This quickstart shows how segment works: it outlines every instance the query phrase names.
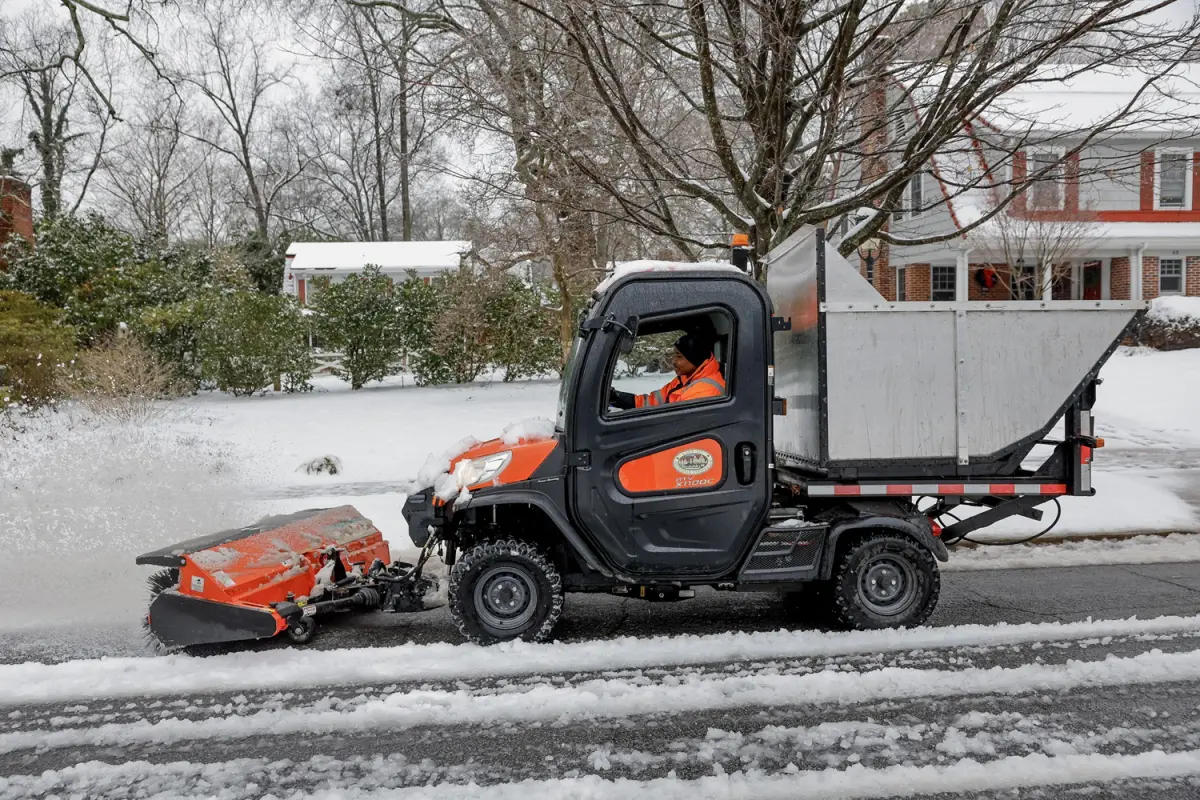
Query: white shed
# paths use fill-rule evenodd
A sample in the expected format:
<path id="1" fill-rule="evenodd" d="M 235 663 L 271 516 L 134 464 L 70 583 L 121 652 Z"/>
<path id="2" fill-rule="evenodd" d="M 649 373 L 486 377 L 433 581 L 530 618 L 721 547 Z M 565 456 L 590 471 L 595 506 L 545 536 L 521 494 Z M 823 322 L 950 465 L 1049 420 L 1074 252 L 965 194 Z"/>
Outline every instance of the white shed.
<path id="1" fill-rule="evenodd" d="M 426 279 L 458 268 L 471 248 L 469 241 L 395 241 L 391 242 L 293 242 L 287 249 L 283 287 L 283 293 L 298 297 L 301 304 L 306 303 L 310 279 L 326 276 L 336 281 L 348 275 L 360 273 L 367 265 L 378 265 L 383 273 L 397 282 L 405 281 L 409 269 Z"/>

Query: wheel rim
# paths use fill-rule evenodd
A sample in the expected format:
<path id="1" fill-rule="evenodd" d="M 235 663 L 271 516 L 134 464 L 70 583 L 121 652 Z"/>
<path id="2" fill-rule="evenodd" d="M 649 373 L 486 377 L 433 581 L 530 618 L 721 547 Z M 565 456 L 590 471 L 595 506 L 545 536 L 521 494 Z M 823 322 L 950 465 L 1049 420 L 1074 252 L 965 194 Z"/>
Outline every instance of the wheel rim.
<path id="1" fill-rule="evenodd" d="M 475 606 L 481 621 L 495 630 L 510 631 L 526 626 L 536 612 L 539 593 L 535 578 L 527 571 L 515 565 L 497 565 L 486 571 L 476 583 L 474 593 Z"/>
<path id="2" fill-rule="evenodd" d="M 865 563 L 859 574 L 858 593 L 860 602 L 873 613 L 884 616 L 892 616 L 904 613 L 915 601 L 917 584 L 915 570 L 906 560 L 891 554 L 880 554 Z"/>

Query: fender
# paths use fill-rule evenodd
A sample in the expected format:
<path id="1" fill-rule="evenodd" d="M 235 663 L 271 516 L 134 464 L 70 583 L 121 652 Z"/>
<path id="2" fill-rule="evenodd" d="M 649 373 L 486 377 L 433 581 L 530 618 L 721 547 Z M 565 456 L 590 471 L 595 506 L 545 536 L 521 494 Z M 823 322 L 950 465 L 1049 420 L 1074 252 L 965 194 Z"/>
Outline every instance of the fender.
<path id="1" fill-rule="evenodd" d="M 932 553 L 939 562 L 945 562 L 949 560 L 947 547 L 941 540 L 933 535 L 930 528 L 913 522 L 908 518 L 888 516 L 867 516 L 848 519 L 834 523 L 828 536 L 828 544 L 822 559 L 820 578 L 827 579 L 832 576 L 833 560 L 839 538 L 845 533 L 867 529 L 884 531 L 900 535 L 911 539 Z"/>
<path id="2" fill-rule="evenodd" d="M 458 506 L 456 511 L 506 505 L 532 505 L 543 511 L 556 527 L 577 558 L 590 569 L 609 578 L 628 581 L 633 580 L 616 573 L 601 561 L 583 539 L 564 514 L 561 509 L 546 493 L 533 488 L 521 488 L 518 483 L 502 488 L 479 490 L 473 495 L 468 503 Z"/>

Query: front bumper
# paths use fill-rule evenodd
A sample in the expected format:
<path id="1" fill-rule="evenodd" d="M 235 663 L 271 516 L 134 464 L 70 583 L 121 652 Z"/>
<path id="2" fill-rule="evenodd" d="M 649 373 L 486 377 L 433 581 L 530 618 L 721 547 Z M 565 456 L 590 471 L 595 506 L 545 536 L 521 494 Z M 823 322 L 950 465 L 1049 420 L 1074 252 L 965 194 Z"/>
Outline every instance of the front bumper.
<path id="1" fill-rule="evenodd" d="M 443 526 L 445 520 L 444 513 L 445 506 L 434 506 L 434 495 L 431 489 L 426 490 L 409 495 L 405 501 L 402 513 L 408 525 L 410 539 L 416 547 L 423 548 L 435 532 Z"/>

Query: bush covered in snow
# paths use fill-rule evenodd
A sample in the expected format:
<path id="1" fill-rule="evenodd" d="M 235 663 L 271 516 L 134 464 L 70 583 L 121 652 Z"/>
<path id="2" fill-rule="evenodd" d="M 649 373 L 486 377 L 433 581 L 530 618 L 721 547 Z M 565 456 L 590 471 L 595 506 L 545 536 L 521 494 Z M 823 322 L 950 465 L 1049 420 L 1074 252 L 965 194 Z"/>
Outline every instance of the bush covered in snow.
<path id="1" fill-rule="evenodd" d="M 288 391 L 308 390 L 315 363 L 307 339 L 307 321 L 292 298 L 248 292 L 235 292 L 217 297 L 211 301 L 211 312 L 200 329 L 197 343 L 202 375 L 222 390 L 237 396 L 251 395 L 282 379 L 282 388 Z"/>
<path id="2" fill-rule="evenodd" d="M 349 275 L 339 283 L 326 283 L 316 289 L 312 305 L 315 315 L 317 333 L 326 346 L 343 354 L 341 366 L 333 370 L 334 374 L 349 382 L 354 390 L 361 389 L 367 382 L 380 380 L 392 373 L 392 367 L 401 357 L 401 321 L 396 287 L 388 277 L 383 275 L 378 267 L 371 265 L 358 275 Z"/>
<path id="3" fill-rule="evenodd" d="M 131 335 L 122 335 L 80 353 L 72 373 L 72 394 L 95 416 L 112 421 L 143 424 L 160 415 L 164 408 L 160 401 L 182 395 L 186 389 L 169 365 L 165 364 L 150 348 Z"/>
<path id="4" fill-rule="evenodd" d="M 75 333 L 72 328 L 63 324 L 61 312 L 42 303 L 24 293 L 0 290 L 0 412 L 15 406 L 40 407 L 62 395 L 67 389 L 67 371 L 74 352 Z"/>
<path id="5" fill-rule="evenodd" d="M 420 385 L 470 382 L 491 366 L 501 371 L 505 382 L 555 371 L 560 365 L 562 357 L 556 319 L 538 286 L 531 286 L 511 275 L 483 273 L 464 267 L 427 284 L 413 273 L 399 289 L 401 338 L 410 368 Z"/>
<path id="6" fill-rule="evenodd" d="M 1200 297 L 1158 297 L 1153 300 L 1150 311 L 1137 325 L 1126 340 L 1126 344 L 1170 351 L 1200 347 Z"/>
<path id="7" fill-rule="evenodd" d="M 490 363 L 504 371 L 504 382 L 545 374 L 558 368 L 563 357 L 556 316 L 547 309 L 538 287 L 530 286 L 513 276 L 501 274 L 492 280 L 485 307 L 485 315 L 488 325 L 488 347 Z"/>

